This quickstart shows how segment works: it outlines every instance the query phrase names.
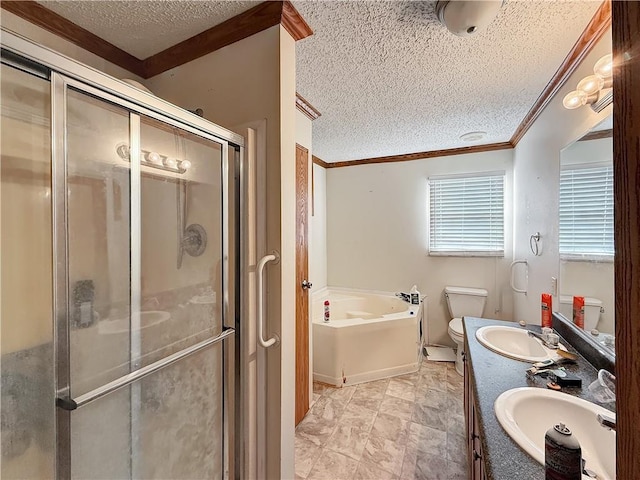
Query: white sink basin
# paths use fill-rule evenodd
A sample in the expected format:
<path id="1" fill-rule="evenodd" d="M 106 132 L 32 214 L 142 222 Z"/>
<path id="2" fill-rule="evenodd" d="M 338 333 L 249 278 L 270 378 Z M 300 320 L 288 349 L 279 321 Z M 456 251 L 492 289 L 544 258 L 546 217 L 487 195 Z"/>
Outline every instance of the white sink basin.
<path id="1" fill-rule="evenodd" d="M 101 334 L 115 334 L 129 332 L 130 330 L 130 320 L 128 316 L 120 319 L 110 320 L 102 320 L 98 325 L 98 332 Z M 163 311 L 142 311 L 140 314 L 140 328 L 141 330 L 158 324 L 167 320 L 170 318 L 170 313 Z"/>
<path id="2" fill-rule="evenodd" d="M 486 326 L 476 330 L 476 337 L 481 344 L 487 348 L 501 355 L 518 360 L 534 363 L 550 359 L 555 359 L 559 358 L 555 350 L 544 347 L 539 340 L 529 335 L 526 329 L 513 327 L 499 326 Z M 561 344 L 560 347 L 564 348 Z"/>
<path id="3" fill-rule="evenodd" d="M 523 387 L 506 391 L 497 398 L 494 404 L 494 409 L 499 422 L 513 440 L 539 463 L 544 465 L 545 433 L 557 423 L 565 423 L 581 445 L 582 457 L 586 462 L 586 468 L 596 473 L 598 479 L 614 480 L 616 476 L 616 433 L 601 426 L 597 421 L 597 415 L 602 414 L 615 418 L 615 414 L 595 404 L 564 393 L 538 388 Z M 590 478 L 583 474 L 583 480 Z"/>

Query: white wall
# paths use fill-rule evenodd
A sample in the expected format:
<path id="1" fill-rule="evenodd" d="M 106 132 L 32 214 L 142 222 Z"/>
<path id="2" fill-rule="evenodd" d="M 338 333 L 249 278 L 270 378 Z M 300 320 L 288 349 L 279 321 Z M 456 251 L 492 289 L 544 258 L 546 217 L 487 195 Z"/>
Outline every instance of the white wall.
<path id="1" fill-rule="evenodd" d="M 295 60 L 295 41 L 283 27 L 279 25 L 280 33 L 279 37 L 280 119 L 280 191 L 274 191 L 272 195 L 279 196 L 281 203 L 280 215 L 281 221 L 281 344 L 281 428 L 280 437 L 281 445 L 280 478 L 294 478 L 295 428 L 295 307 L 297 290 L 295 269 L 296 265 L 296 186 L 295 132 L 296 118 L 295 95 L 296 91 Z"/>
<path id="2" fill-rule="evenodd" d="M 313 152 L 312 145 L 312 120 L 301 112 L 296 109 L 296 142 L 309 150 L 308 190 L 309 194 L 309 210 L 308 214 L 309 224 L 308 241 L 309 263 L 309 277 L 313 284 L 313 292 L 326 287 L 326 177 L 325 169 L 312 163 Z M 313 208 L 310 206 L 313 201 Z"/>
<path id="3" fill-rule="evenodd" d="M 267 467 L 267 478 L 294 478 L 295 334 L 295 144 L 296 140 L 295 99 L 295 42 L 284 28 L 278 25 L 154 77 L 146 82 L 147 86 L 159 96 L 185 108 L 203 108 L 205 118 L 228 128 L 266 119 L 266 177 L 267 195 L 265 208 L 267 218 L 266 251 L 280 251 L 280 262 L 276 265 L 271 264 L 266 268 L 267 289 L 266 293 L 268 326 L 266 334 L 277 333 L 281 340 L 279 346 L 267 349 L 267 429 L 269 433 Z"/>
<path id="4" fill-rule="evenodd" d="M 558 206 L 560 155 L 561 150 L 582 136 L 611 113 L 611 106 L 599 114 L 594 113 L 588 106 L 573 110 L 566 110 L 562 104 L 563 97 L 576 86 L 579 80 L 592 73 L 595 62 L 604 55 L 611 52 L 611 35 L 609 30 L 603 37 L 541 114 L 516 147 L 514 157 L 514 259 L 526 259 L 528 263 L 528 295 L 514 293 L 514 319 L 535 323 L 540 322 L 540 295 L 551 290 L 551 277 L 559 277 L 558 230 Z M 539 231 L 542 236 L 542 255 L 535 257 L 529 249 L 529 237 Z M 557 310 L 557 296 L 554 300 L 554 309 Z M 524 277 L 519 277 L 518 282 L 524 282 Z"/>
<path id="5" fill-rule="evenodd" d="M 317 291 L 327 286 L 327 170 L 323 167 L 319 165 L 313 164 L 313 177 L 314 187 L 313 191 L 314 199 L 314 214 L 311 218 L 310 226 L 311 230 L 310 239 L 310 243 L 312 247 L 310 250 L 310 270 L 314 285 L 314 290 Z"/>
<path id="6" fill-rule="evenodd" d="M 613 160 L 613 137 L 584 141 L 577 141 L 561 151 L 561 166 L 591 163 L 607 163 L 612 164 Z"/>
<path id="7" fill-rule="evenodd" d="M 511 204 L 512 166 L 513 150 L 502 150 L 413 161 L 327 169 L 327 224 L 328 284 L 332 286 L 391 291 L 407 291 L 414 283 L 428 298 L 428 326 L 431 343 L 453 345 L 447 331 L 450 318 L 443 293 L 445 285 L 487 288 L 489 295 L 484 314 L 487 318 L 512 319 L 512 310 L 508 276 L 512 253 L 511 240 L 512 225 Z M 469 172 L 491 171 L 502 170 L 506 171 L 505 200 L 505 258 L 428 256 L 427 232 L 428 224 L 427 199 L 428 176 Z"/>

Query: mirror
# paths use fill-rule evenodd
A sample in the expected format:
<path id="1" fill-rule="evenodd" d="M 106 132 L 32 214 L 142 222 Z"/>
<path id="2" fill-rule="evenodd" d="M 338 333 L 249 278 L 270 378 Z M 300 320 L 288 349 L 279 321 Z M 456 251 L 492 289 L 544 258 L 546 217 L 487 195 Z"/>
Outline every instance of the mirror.
<path id="1" fill-rule="evenodd" d="M 615 326 L 614 308 L 613 185 L 613 142 L 612 135 L 613 119 L 609 117 L 561 152 L 559 202 L 559 254 L 560 258 L 558 303 L 555 308 L 568 319 L 573 321 L 574 297 L 584 297 L 584 328 L 586 333 L 592 333 L 595 340 L 613 350 Z"/>

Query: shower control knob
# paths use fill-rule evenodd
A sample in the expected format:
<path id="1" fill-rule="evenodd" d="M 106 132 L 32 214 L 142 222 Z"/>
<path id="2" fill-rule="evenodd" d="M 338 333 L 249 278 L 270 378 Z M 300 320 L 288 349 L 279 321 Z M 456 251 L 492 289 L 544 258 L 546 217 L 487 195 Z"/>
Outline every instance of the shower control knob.
<path id="1" fill-rule="evenodd" d="M 303 280 L 301 285 L 303 289 L 311 289 L 312 287 L 312 283 L 307 280 Z"/>

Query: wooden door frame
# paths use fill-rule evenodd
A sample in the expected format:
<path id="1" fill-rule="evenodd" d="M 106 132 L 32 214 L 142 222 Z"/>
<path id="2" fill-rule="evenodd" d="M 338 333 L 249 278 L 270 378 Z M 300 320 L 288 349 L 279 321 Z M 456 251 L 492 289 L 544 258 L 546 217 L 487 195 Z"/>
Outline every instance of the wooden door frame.
<path id="1" fill-rule="evenodd" d="M 614 104 L 613 112 L 614 118 L 613 136 L 614 146 L 614 184 L 615 292 L 616 353 L 617 399 L 617 478 L 626 479 L 637 478 L 640 467 L 640 373 L 640 1 L 613 1 L 612 6 L 612 38 L 615 69 L 613 78 Z"/>

